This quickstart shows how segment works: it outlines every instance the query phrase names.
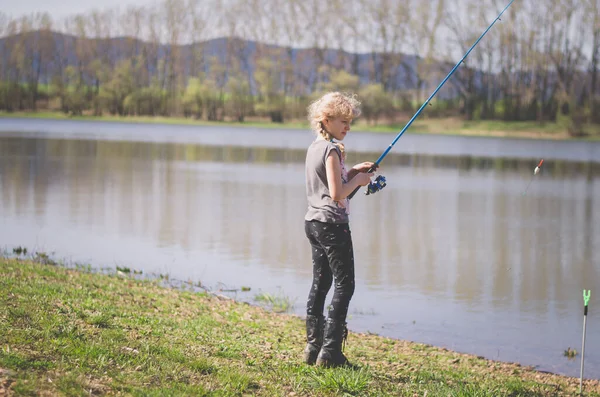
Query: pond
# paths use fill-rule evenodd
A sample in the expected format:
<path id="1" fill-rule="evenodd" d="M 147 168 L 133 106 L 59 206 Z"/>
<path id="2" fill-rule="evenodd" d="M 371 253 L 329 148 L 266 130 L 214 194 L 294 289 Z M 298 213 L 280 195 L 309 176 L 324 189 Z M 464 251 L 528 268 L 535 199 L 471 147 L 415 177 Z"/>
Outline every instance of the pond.
<path id="1" fill-rule="evenodd" d="M 585 378 L 600 378 L 600 323 L 596 314 L 600 307 L 600 167 L 600 142 L 565 142 L 407 134 L 402 137 L 380 166 L 389 184 L 375 195 L 356 194 L 351 203 L 351 227 L 354 239 L 357 285 L 350 307 L 348 326 L 352 331 L 365 332 L 440 346 L 497 360 L 515 362 L 558 373 L 579 377 L 580 356 L 570 360 L 562 354 L 568 347 L 580 352 L 583 323 L 582 289 L 591 289 L 585 355 Z M 254 304 L 261 293 L 291 303 L 290 311 L 302 316 L 311 280 L 310 248 L 304 234 L 304 154 L 312 138 L 310 131 L 242 127 L 182 126 L 103 122 L 0 119 L 0 249 L 21 246 L 54 254 L 55 258 L 102 267 L 125 267 L 194 283 Z M 356 132 L 345 139 L 350 162 L 375 161 L 393 140 L 394 134 Z M 545 161 L 540 173 L 534 177 L 533 170 L 542 157 Z"/>

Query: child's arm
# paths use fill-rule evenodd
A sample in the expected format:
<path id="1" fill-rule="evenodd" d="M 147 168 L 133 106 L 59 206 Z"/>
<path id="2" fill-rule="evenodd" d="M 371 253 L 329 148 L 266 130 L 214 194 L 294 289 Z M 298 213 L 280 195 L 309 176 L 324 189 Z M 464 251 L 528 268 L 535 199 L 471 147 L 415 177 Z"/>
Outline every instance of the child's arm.
<path id="1" fill-rule="evenodd" d="M 360 186 L 364 186 L 370 183 L 370 178 L 374 175 L 373 173 L 357 172 L 351 179 L 349 174 L 349 180 L 347 183 L 343 183 L 341 176 L 341 165 L 339 156 L 336 151 L 331 151 L 326 160 L 326 169 L 328 185 L 331 197 L 334 201 L 339 201 L 344 199 L 358 187 Z"/>
<path id="2" fill-rule="evenodd" d="M 348 179 L 352 179 L 353 177 L 359 173 L 363 172 L 367 172 L 371 167 L 375 167 L 373 171 L 377 170 L 378 166 L 379 165 L 375 165 L 375 163 L 371 162 L 363 162 L 352 167 L 348 172 Z"/>

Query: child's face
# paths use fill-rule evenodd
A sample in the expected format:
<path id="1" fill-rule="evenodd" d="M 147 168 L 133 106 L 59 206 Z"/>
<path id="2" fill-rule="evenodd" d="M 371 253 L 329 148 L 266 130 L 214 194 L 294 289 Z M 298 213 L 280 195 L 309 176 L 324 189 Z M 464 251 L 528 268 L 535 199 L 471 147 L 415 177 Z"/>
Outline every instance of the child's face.
<path id="1" fill-rule="evenodd" d="M 350 130 L 351 119 L 340 117 L 330 118 L 326 119 L 324 123 L 327 130 L 337 141 L 342 141 Z"/>

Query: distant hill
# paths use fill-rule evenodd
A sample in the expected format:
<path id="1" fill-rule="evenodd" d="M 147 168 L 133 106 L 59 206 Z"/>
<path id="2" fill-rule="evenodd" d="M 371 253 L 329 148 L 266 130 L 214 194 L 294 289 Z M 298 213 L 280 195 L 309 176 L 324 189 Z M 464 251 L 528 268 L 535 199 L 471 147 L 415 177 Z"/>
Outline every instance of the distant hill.
<path id="1" fill-rule="evenodd" d="M 257 68 L 257 60 L 264 56 L 274 59 L 290 59 L 293 66 L 294 74 L 302 77 L 307 86 L 311 86 L 317 79 L 320 65 L 328 65 L 336 69 L 342 69 L 359 76 L 361 84 L 386 80 L 387 88 L 393 90 L 415 89 L 417 79 L 416 70 L 419 58 L 408 54 L 354 53 L 330 49 L 300 48 L 289 48 L 262 44 L 254 41 L 237 38 L 218 38 L 187 45 L 172 46 L 164 44 L 155 44 L 130 38 L 120 37 L 106 39 L 80 38 L 62 33 L 37 31 L 29 33 L 0 38 L 1 71 L 0 78 L 4 79 L 15 51 L 24 50 L 32 69 L 39 72 L 39 83 L 47 83 L 67 65 L 76 66 L 82 61 L 78 53 L 90 59 L 101 58 L 113 66 L 121 60 L 127 59 L 134 55 L 144 54 L 149 59 L 148 72 L 152 75 L 157 73 L 157 65 L 177 52 L 181 61 L 176 71 L 187 79 L 200 70 L 208 70 L 210 64 L 206 62 L 201 66 L 195 59 L 207 60 L 214 56 L 223 65 L 231 66 L 232 58 L 238 62 L 243 74 L 253 75 Z M 451 69 L 452 65 L 438 63 L 439 70 L 446 73 Z M 454 95 L 449 83 L 449 88 L 437 96 Z M 439 74 L 431 78 L 430 85 L 439 83 Z M 382 78 L 384 73 L 391 77 L 387 79 Z M 381 66 L 385 64 L 389 65 L 387 70 Z"/>

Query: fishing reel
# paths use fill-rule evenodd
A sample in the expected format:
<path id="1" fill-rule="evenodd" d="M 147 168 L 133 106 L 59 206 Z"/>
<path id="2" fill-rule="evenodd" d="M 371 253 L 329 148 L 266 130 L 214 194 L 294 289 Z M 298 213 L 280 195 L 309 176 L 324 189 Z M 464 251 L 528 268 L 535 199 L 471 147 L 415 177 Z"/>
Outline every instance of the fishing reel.
<path id="1" fill-rule="evenodd" d="M 382 189 L 386 186 L 386 180 L 384 176 L 382 175 L 378 175 L 375 179 L 374 181 L 370 182 L 364 195 L 368 195 L 373 194 Z"/>

